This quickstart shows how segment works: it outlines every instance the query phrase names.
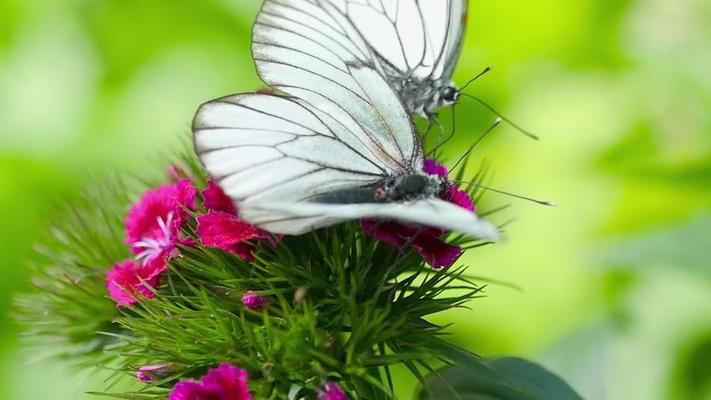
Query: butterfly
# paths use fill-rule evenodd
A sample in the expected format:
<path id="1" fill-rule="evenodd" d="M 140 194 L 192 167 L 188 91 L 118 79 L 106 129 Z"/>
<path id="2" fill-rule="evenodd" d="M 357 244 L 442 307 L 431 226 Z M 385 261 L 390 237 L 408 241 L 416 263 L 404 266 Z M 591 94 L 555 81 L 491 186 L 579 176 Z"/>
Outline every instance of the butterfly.
<path id="1" fill-rule="evenodd" d="M 253 53 L 260 76 L 270 85 L 281 88 L 300 83 L 303 73 L 283 74 L 272 70 L 273 63 L 282 63 L 292 68 L 338 81 L 338 73 L 333 68 L 342 70 L 344 64 L 367 64 L 378 70 L 398 94 L 409 114 L 424 116 L 431 119 L 439 108 L 457 103 L 461 92 L 452 81 L 453 72 L 461 51 L 467 14 L 467 0 L 265 0 L 253 29 Z"/>
<path id="2" fill-rule="evenodd" d="M 468 210 L 439 198 L 447 187 L 445 178 L 423 173 L 424 155 L 419 135 L 399 97 L 377 70 L 366 64 L 343 64 L 330 70 L 335 79 L 275 62 L 268 71 L 275 79 L 281 76 L 293 82 L 292 86 L 281 86 L 290 96 L 260 93 L 239 94 L 210 101 L 199 107 L 193 122 L 195 150 L 208 173 L 234 202 L 244 220 L 267 231 L 280 234 L 300 234 L 346 221 L 366 218 L 392 220 L 456 231 L 476 239 L 496 239 L 500 236 L 497 227 Z M 314 64 L 315 69 L 326 67 Z"/>

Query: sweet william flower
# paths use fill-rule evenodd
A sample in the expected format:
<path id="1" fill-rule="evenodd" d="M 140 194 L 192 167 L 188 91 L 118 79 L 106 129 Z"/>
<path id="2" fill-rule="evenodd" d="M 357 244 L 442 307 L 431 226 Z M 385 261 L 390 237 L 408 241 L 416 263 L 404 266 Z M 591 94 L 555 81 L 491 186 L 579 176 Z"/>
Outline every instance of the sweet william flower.
<path id="1" fill-rule="evenodd" d="M 217 248 L 230 252 L 249 262 L 254 259 L 252 253 L 255 240 L 274 240 L 270 234 L 245 222 L 238 216 L 236 208 L 232 201 L 214 181 L 210 181 L 207 188 L 202 192 L 204 205 L 209 210 L 207 214 L 202 215 L 197 218 L 198 226 L 196 232 L 202 243 L 206 246 Z"/>
<path id="2" fill-rule="evenodd" d="M 409 245 L 413 246 L 428 264 L 435 268 L 443 268 L 452 265 L 461 255 L 463 251 L 459 246 L 448 244 L 441 239 L 445 232 L 439 229 L 417 225 L 406 224 L 394 221 L 384 221 L 367 219 L 361 221 L 361 226 L 367 234 L 380 240 L 391 244 L 399 248 Z M 469 195 L 452 184 L 449 184 L 449 189 L 441 198 L 472 212 L 476 209 Z M 423 171 L 428 174 L 446 178 L 448 173 L 447 167 L 433 160 L 429 159 L 424 161 Z"/>
<path id="3" fill-rule="evenodd" d="M 194 209 L 197 192 L 189 179 L 181 179 L 175 183 L 163 185 L 155 189 L 146 191 L 140 200 L 132 206 L 125 221 L 126 229 L 126 240 L 138 259 L 147 264 L 159 259 L 166 261 L 177 254 L 177 245 L 184 242 L 180 239 L 180 229 L 189 216 L 186 209 Z"/>
<path id="4" fill-rule="evenodd" d="M 245 307 L 254 310 L 260 310 L 267 306 L 269 303 L 268 299 L 260 295 L 253 291 L 249 290 L 241 297 L 241 301 Z"/>
<path id="5" fill-rule="evenodd" d="M 463 251 L 459 246 L 447 244 L 441 238 L 443 232 L 439 229 L 427 227 L 419 225 L 411 225 L 393 221 L 385 221 L 368 219 L 361 221 L 361 226 L 367 234 L 382 241 L 393 245 L 401 249 L 407 245 L 413 246 L 428 264 L 435 268 L 441 268 L 451 266 L 459 257 Z"/>
<path id="6" fill-rule="evenodd" d="M 203 202 L 205 207 L 212 211 L 220 211 L 233 214 L 237 214 L 237 210 L 231 199 L 226 195 L 222 189 L 214 180 L 210 180 L 206 189 L 202 190 Z"/>
<path id="7" fill-rule="evenodd" d="M 250 261 L 254 259 L 252 252 L 255 246 L 249 241 L 261 239 L 269 239 L 270 237 L 267 233 L 243 221 L 236 215 L 218 211 L 212 211 L 207 214 L 197 217 L 198 226 L 196 232 L 202 242 L 205 246 L 217 248 L 230 252 L 245 260 Z"/>
<path id="8" fill-rule="evenodd" d="M 343 390 L 338 383 L 332 382 L 324 384 L 322 392 L 319 396 L 319 400 L 347 400 L 348 398 Z"/>
<path id="9" fill-rule="evenodd" d="M 209 371 L 200 381 L 190 380 L 185 380 L 180 382 L 174 387 L 167 400 L 251 400 L 252 398 L 248 388 L 248 375 L 247 371 L 235 367 L 229 364 L 223 363 L 216 368 Z"/>
<path id="10" fill-rule="evenodd" d="M 150 265 L 144 266 L 131 260 L 126 260 L 114 265 L 106 274 L 106 287 L 111 298 L 116 302 L 119 307 L 128 306 L 136 303 L 141 297 L 150 298 L 154 297 L 154 292 L 150 289 L 156 287 L 158 283 L 158 276 L 160 272 Z"/>

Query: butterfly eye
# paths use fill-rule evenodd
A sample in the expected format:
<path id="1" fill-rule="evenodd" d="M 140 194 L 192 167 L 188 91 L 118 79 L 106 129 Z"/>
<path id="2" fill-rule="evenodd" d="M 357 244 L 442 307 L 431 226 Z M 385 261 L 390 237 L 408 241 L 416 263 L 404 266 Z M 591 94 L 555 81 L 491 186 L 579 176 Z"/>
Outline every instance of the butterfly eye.
<path id="1" fill-rule="evenodd" d="M 448 86 L 442 89 L 441 99 L 445 102 L 448 103 L 456 103 L 459 99 L 460 95 L 460 91 L 454 87 L 452 86 Z"/>

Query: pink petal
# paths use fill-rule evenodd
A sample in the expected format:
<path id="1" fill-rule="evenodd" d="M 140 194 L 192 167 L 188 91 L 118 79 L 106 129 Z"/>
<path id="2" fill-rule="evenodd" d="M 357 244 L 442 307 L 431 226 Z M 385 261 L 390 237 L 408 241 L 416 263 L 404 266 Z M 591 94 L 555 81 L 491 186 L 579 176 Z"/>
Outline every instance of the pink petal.
<path id="1" fill-rule="evenodd" d="M 237 210 L 233 202 L 224 192 L 220 186 L 212 180 L 210 180 L 206 189 L 204 189 L 202 193 L 203 197 L 203 203 L 208 210 L 227 212 L 227 213 L 236 214 Z"/>
<path id="2" fill-rule="evenodd" d="M 247 371 L 240 369 L 228 364 L 224 363 L 214 369 L 211 369 L 199 382 L 192 380 L 185 380 L 178 383 L 171 392 L 168 400 L 250 400 L 252 399 L 248 386 L 248 376 Z"/>
<path id="3" fill-rule="evenodd" d="M 175 385 L 168 398 L 168 400 L 222 400 L 223 398 L 219 392 L 219 390 L 212 389 L 212 390 L 206 388 L 199 382 L 188 380 L 184 380 Z"/>
<path id="4" fill-rule="evenodd" d="M 447 177 L 448 171 L 447 167 L 445 165 L 438 163 L 432 159 L 425 159 L 423 166 L 423 171 L 430 175 L 436 175 L 445 178 Z"/>
<path id="5" fill-rule="evenodd" d="M 441 236 L 424 233 L 417 236 L 414 240 L 413 245 L 416 249 L 429 265 L 436 269 L 449 267 L 460 257 L 463 252 L 462 248 L 458 246 L 449 244 L 440 239 Z"/>
<path id="6" fill-rule="evenodd" d="M 106 287 L 111 298 L 116 302 L 119 307 L 135 304 L 141 297 L 150 298 L 154 297 L 154 293 L 146 284 L 155 289 L 158 284 L 158 274 L 154 270 L 142 268 L 132 260 L 126 260 L 112 266 L 114 267 L 106 273 Z"/>
<path id="7" fill-rule="evenodd" d="M 212 211 L 207 214 L 199 216 L 197 219 L 198 224 L 197 233 L 204 245 L 217 248 L 234 253 L 244 259 L 249 260 L 253 259 L 252 252 L 253 246 L 246 242 L 256 239 L 266 239 L 271 237 L 267 233 L 241 220 L 238 216 L 228 213 L 220 211 Z"/>
<path id="8" fill-rule="evenodd" d="M 189 179 L 182 179 L 173 184 L 166 184 L 155 189 L 146 191 L 139 201 L 132 206 L 125 221 L 126 229 L 126 241 L 130 246 L 146 238 L 159 238 L 165 236 L 160 227 L 159 220 L 167 221 L 172 213 L 172 222 L 169 228 L 177 238 L 180 228 L 188 216 L 184 208 L 195 209 L 196 190 Z"/>
<path id="9" fill-rule="evenodd" d="M 469 195 L 465 191 L 461 190 L 454 185 L 450 185 L 449 189 L 448 198 L 447 200 L 452 203 L 473 212 L 475 211 L 475 207 L 472 200 Z"/>
<path id="10" fill-rule="evenodd" d="M 215 369 L 210 370 L 202 379 L 203 385 L 213 385 L 221 388 L 225 395 L 224 400 L 248 400 L 252 398 L 248 387 L 248 374 L 246 370 L 237 368 L 227 363 L 222 363 Z"/>
<path id="11" fill-rule="evenodd" d="M 319 400 L 347 400 L 348 398 L 343 390 L 338 383 L 332 382 L 328 382 L 323 387 L 323 392 L 319 396 Z"/>
<path id="12" fill-rule="evenodd" d="M 245 307 L 254 310 L 261 310 L 269 304 L 269 300 L 253 291 L 249 290 L 241 297 L 241 301 Z"/>

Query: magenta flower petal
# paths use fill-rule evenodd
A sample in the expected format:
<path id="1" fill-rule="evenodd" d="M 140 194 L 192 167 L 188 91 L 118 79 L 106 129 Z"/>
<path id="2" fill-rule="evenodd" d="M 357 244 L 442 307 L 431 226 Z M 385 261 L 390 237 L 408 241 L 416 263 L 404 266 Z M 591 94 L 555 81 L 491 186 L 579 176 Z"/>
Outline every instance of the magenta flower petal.
<path id="1" fill-rule="evenodd" d="M 463 252 L 462 248 L 458 246 L 449 244 L 440 239 L 440 236 L 434 235 L 428 232 L 417 235 L 412 244 L 429 265 L 436 269 L 449 267 L 460 257 Z"/>
<path id="2" fill-rule="evenodd" d="M 370 236 L 400 248 L 408 242 L 408 234 L 412 232 L 413 229 L 400 223 L 392 221 L 380 220 L 366 219 L 360 221 L 362 229 Z"/>
<path id="3" fill-rule="evenodd" d="M 384 242 L 394 245 L 399 248 L 409 245 L 413 246 L 429 265 L 435 268 L 450 267 L 459 257 L 463 251 L 459 246 L 446 244 L 441 238 L 444 233 L 439 229 L 422 226 L 408 225 L 393 221 L 366 220 L 362 220 L 361 224 L 366 234 Z"/>
<path id="4" fill-rule="evenodd" d="M 168 400 L 250 400 L 252 399 L 248 386 L 248 375 L 246 371 L 225 363 L 217 367 L 219 368 L 212 369 L 203 377 L 201 381 L 187 380 L 179 382 L 173 389 L 170 394 Z"/>
<path id="5" fill-rule="evenodd" d="M 223 400 L 224 398 L 218 388 L 207 388 L 198 381 L 184 380 L 175 385 L 168 398 L 168 400 Z"/>
<path id="6" fill-rule="evenodd" d="M 241 301 L 245 307 L 254 310 L 261 310 L 269 304 L 269 300 L 266 298 L 257 294 L 256 292 L 249 290 L 241 297 Z"/>
<path id="7" fill-rule="evenodd" d="M 346 394 L 343 390 L 338 383 L 332 382 L 327 382 L 323 387 L 323 391 L 319 396 L 319 400 L 347 400 L 348 398 Z"/>
<path id="8" fill-rule="evenodd" d="M 214 180 L 210 180 L 207 188 L 202 191 L 203 199 L 203 203 L 205 207 L 212 211 L 220 211 L 233 214 L 237 214 L 237 210 L 232 200 L 227 196 L 219 185 Z"/>
<path id="9" fill-rule="evenodd" d="M 158 275 L 154 269 L 146 268 L 142 268 L 140 264 L 136 264 L 133 260 L 126 260 L 113 266 L 113 268 L 106 273 L 106 287 L 111 298 L 116 302 L 118 306 L 129 306 L 136 303 L 141 297 L 150 298 L 154 297 L 154 293 L 147 285 L 154 288 L 158 285 Z"/>
<path id="10" fill-rule="evenodd" d="M 167 184 L 153 190 L 146 191 L 140 200 L 132 206 L 125 221 L 126 229 L 126 242 L 133 247 L 134 252 L 139 253 L 146 247 L 136 244 L 155 244 L 151 241 L 157 242 L 156 246 L 172 240 L 178 237 L 180 228 L 188 216 L 185 208 L 194 209 L 197 192 L 189 179 L 182 179 L 173 184 Z"/>
<path id="11" fill-rule="evenodd" d="M 448 197 L 449 195 L 448 201 L 468 210 L 472 212 L 476 211 L 472 200 L 469 195 L 465 191 L 461 190 L 454 185 L 450 185 L 449 190 Z"/>
<path id="12" fill-rule="evenodd" d="M 210 213 L 197 217 L 198 226 L 197 233 L 204 245 L 217 248 L 231 252 L 246 260 L 253 260 L 252 251 L 254 246 L 247 242 L 256 239 L 267 239 L 271 236 L 260 229 L 253 226 L 243 221 L 236 215 L 220 211 L 211 211 Z"/>
<path id="13" fill-rule="evenodd" d="M 446 179 L 448 172 L 448 170 L 445 165 L 438 163 L 434 160 L 430 159 L 425 159 L 423 166 L 423 171 L 430 175 L 436 175 Z"/>
<path id="14" fill-rule="evenodd" d="M 210 370 L 202 379 L 203 385 L 212 385 L 219 386 L 225 394 L 225 400 L 242 400 L 251 399 L 251 395 L 248 386 L 248 374 L 246 370 L 237 368 L 227 363 L 222 363 L 215 369 Z"/>

